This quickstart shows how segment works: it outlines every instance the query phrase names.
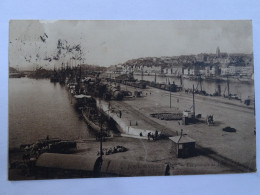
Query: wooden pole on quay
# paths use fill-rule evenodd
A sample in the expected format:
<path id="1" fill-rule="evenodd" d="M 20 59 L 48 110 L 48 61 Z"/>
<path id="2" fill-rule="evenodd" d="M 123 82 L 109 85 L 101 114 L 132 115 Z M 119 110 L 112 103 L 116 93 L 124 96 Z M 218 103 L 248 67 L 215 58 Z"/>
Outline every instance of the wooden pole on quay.
<path id="1" fill-rule="evenodd" d="M 194 83 L 193 86 L 193 107 L 194 119 L 195 117 L 195 104 L 194 91 Z"/>
<path id="2" fill-rule="evenodd" d="M 102 161 L 103 151 L 102 147 L 103 135 L 103 130 L 102 126 L 103 122 L 102 118 L 102 114 L 100 114 L 100 158 Z"/>
<path id="3" fill-rule="evenodd" d="M 171 88 L 170 90 L 170 109 L 171 107 Z"/>

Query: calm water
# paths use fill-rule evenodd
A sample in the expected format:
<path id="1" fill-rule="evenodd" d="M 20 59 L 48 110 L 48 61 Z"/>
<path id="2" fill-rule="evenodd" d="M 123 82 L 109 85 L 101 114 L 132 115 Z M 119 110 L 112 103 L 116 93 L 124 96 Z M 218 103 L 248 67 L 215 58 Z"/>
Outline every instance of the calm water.
<path id="1" fill-rule="evenodd" d="M 9 79 L 9 147 L 11 148 L 20 146 L 20 144 L 28 143 L 32 143 L 49 135 L 51 137 L 57 137 L 63 139 L 67 139 L 71 140 L 76 139 L 84 139 L 91 136 L 84 121 L 80 119 L 78 114 L 75 111 L 73 105 L 71 105 L 70 97 L 66 89 L 60 85 L 51 83 L 49 80 L 38 80 L 26 78 L 22 78 L 14 79 Z"/>
<path id="2" fill-rule="evenodd" d="M 249 97 L 247 96 L 254 96 L 254 85 L 252 84 L 243 83 L 239 82 L 230 82 L 229 86 L 231 95 L 232 94 L 237 94 L 240 98 L 244 100 L 245 99 Z M 222 82 L 218 83 L 214 81 L 202 81 L 202 90 L 205 90 L 207 93 L 212 94 L 216 91 L 218 90 L 218 84 L 220 84 L 221 89 L 221 93 L 223 96 L 223 94 L 227 95 L 227 84 L 226 82 Z M 191 80 L 187 79 L 183 79 L 183 87 L 186 89 L 192 89 L 192 88 L 194 84 L 194 87 L 200 90 L 200 86 L 198 82 L 198 81 Z M 156 80 L 154 75 L 150 76 L 145 75 L 144 74 L 143 79 L 148 81 L 152 81 Z M 166 77 L 157 76 L 156 81 L 159 83 L 166 83 Z M 177 85 L 180 85 L 180 80 L 177 78 L 171 78 L 167 77 L 170 81 L 170 82 L 174 81 Z M 135 78 L 139 80 L 141 79 L 141 75 L 134 75 Z"/>

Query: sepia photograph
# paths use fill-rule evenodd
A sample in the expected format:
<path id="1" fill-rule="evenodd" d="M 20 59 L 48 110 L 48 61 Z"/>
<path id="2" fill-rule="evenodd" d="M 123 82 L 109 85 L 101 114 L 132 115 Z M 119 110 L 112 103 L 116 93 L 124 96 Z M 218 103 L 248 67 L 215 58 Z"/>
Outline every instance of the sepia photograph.
<path id="1" fill-rule="evenodd" d="M 27 180 L 150 176 L 202 175 L 206 174 L 249 173 L 256 172 L 256 130 L 255 107 L 253 34 L 252 20 L 105 20 L 9 20 L 9 42 L 8 117 L 8 180 Z"/>

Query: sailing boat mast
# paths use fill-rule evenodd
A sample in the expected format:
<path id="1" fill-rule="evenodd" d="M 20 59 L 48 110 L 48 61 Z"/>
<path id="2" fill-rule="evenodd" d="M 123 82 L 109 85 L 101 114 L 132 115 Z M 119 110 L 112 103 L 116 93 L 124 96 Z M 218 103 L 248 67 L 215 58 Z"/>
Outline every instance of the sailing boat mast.
<path id="1" fill-rule="evenodd" d="M 142 66 L 141 78 L 142 82 L 143 80 L 143 68 Z"/>
<path id="2" fill-rule="evenodd" d="M 193 112 L 195 118 L 195 103 L 194 90 L 194 83 L 193 86 Z"/>
<path id="3" fill-rule="evenodd" d="M 171 107 L 171 88 L 170 90 L 170 109 Z"/>
<path id="4" fill-rule="evenodd" d="M 202 93 L 202 80 L 201 75 L 199 75 L 199 80 L 200 86 L 200 90 Z"/>
<path id="5" fill-rule="evenodd" d="M 103 124 L 102 114 L 99 110 L 99 116 L 100 130 L 100 158 L 102 161 L 103 151 L 103 147 L 102 149 L 103 143 L 103 135 L 104 137 L 103 132 L 103 126 L 102 128 Z"/>
<path id="6" fill-rule="evenodd" d="M 228 74 L 227 76 L 227 86 L 228 94 L 228 98 L 230 95 L 230 90 L 229 83 Z"/>

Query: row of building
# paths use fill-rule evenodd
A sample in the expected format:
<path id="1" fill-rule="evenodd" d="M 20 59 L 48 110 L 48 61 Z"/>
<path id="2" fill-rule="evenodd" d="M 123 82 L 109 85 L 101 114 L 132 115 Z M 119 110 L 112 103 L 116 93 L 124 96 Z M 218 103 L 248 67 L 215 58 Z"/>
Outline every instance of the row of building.
<path id="1" fill-rule="evenodd" d="M 153 74 L 163 74 L 169 76 L 178 76 L 182 75 L 191 76 L 196 76 L 200 75 L 209 76 L 224 76 L 228 75 L 233 76 L 246 76 L 251 77 L 253 73 L 253 66 L 236 66 L 220 67 L 216 65 L 202 67 L 196 66 L 185 68 L 181 66 L 176 66 L 164 68 L 160 67 L 162 66 L 158 66 L 152 65 L 154 66 L 127 66 L 119 67 L 117 70 L 122 73 L 130 73 L 132 72 L 136 73 Z"/>
<path id="2" fill-rule="evenodd" d="M 233 54 L 221 53 L 219 47 L 218 47 L 215 54 L 211 54 L 203 53 L 196 55 L 187 55 L 167 57 L 153 57 L 141 58 L 130 60 L 121 65 L 114 66 L 113 72 L 124 73 L 133 73 L 155 74 L 155 73 L 160 74 L 176 76 L 182 75 L 191 76 L 201 75 L 206 76 L 224 76 L 228 75 L 235 76 L 242 76 L 251 77 L 253 73 L 253 54 Z"/>
<path id="3" fill-rule="evenodd" d="M 214 66 L 207 66 L 203 68 L 197 67 L 190 68 L 186 68 L 184 69 L 180 68 L 179 71 L 180 73 L 182 70 L 182 75 L 190 75 L 195 76 L 199 75 L 210 76 L 228 76 L 226 75 L 233 76 L 240 76 L 251 77 L 253 73 L 253 67 L 251 66 L 241 67 L 243 66 L 236 66 L 222 67 L 216 66 L 212 65 Z M 175 75 L 170 72 L 169 72 L 169 68 L 168 70 L 164 70 L 163 73 L 167 75 Z M 176 70 L 176 68 L 172 69 L 175 70 Z M 171 68 L 170 70 L 171 71 Z"/>

